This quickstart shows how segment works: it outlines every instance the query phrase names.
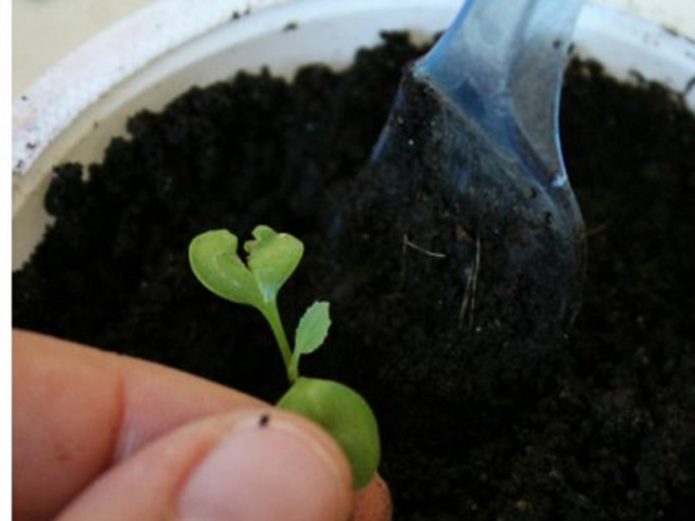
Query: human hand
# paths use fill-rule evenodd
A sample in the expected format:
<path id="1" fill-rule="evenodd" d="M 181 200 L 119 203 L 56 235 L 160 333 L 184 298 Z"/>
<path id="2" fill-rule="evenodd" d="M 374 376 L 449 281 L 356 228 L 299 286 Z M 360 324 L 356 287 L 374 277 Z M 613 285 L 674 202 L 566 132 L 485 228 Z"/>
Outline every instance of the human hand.
<path id="1" fill-rule="evenodd" d="M 387 487 L 378 476 L 366 489 L 353 493 L 348 462 L 330 436 L 309 421 L 233 390 L 160 365 L 108 353 L 33 333 L 17 331 L 13 338 L 13 520 L 20 521 L 55 519 L 62 521 L 100 520 L 250 521 L 334 521 L 342 520 L 387 521 L 390 517 L 390 504 Z"/>

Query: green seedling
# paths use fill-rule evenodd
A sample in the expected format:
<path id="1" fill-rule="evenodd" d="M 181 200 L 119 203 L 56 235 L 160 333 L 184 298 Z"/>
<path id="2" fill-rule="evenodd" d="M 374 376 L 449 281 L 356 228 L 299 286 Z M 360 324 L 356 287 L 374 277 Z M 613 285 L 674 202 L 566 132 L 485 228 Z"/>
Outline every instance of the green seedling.
<path id="1" fill-rule="evenodd" d="M 278 407 L 296 412 L 317 423 L 333 436 L 345 453 L 351 466 L 354 488 L 358 490 L 370 482 L 378 466 L 380 455 L 380 443 L 376 419 L 369 405 L 357 392 L 338 382 L 301 376 L 299 371 L 300 357 L 313 352 L 323 345 L 331 323 L 328 302 L 315 302 L 305 311 L 296 329 L 293 348 L 291 348 L 279 313 L 277 300 L 279 291 L 298 266 L 305 249 L 301 241 L 289 234 L 276 232 L 268 226 L 259 225 L 252 232 L 253 240 L 245 242 L 243 248 L 247 255 L 245 262 L 238 254 L 238 237 L 226 230 L 208 231 L 194 238 L 189 247 L 189 262 L 196 277 L 208 290 L 229 301 L 254 307 L 264 316 L 272 331 L 284 362 L 290 387 L 277 403 Z"/>

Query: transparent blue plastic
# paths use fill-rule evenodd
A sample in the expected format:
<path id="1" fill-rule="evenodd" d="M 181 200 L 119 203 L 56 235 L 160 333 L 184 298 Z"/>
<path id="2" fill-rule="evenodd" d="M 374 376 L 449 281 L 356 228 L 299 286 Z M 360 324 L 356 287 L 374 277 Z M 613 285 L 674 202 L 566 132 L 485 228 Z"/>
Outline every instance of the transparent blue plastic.
<path id="1" fill-rule="evenodd" d="M 526 161 L 530 149 L 541 164 L 528 164 L 528 173 L 539 177 L 544 183 L 559 187 L 568 182 L 560 150 L 558 116 L 563 72 L 574 26 L 582 5 L 582 0 L 467 0 L 455 21 L 428 54 L 418 61 L 414 68 L 414 76 L 430 83 L 447 101 L 461 110 L 467 118 L 477 123 L 493 144 Z"/>
<path id="2" fill-rule="evenodd" d="M 464 227 L 467 236 L 476 240 L 455 242 L 449 257 L 461 258 L 460 279 L 465 295 L 475 294 L 477 319 L 493 327 L 503 323 L 511 331 L 525 331 L 522 336 L 552 344 L 577 313 L 586 264 L 584 222 L 568 179 L 560 149 L 558 114 L 563 73 L 569 52 L 573 29 L 582 4 L 581 0 L 467 0 L 453 24 L 430 51 L 405 72 L 388 121 L 372 154 L 369 166 L 371 178 L 386 186 L 395 186 L 408 179 L 411 200 L 419 199 L 412 194 L 439 194 L 438 236 L 447 236 L 450 227 Z M 403 206 L 403 214 L 407 221 L 409 209 Z"/>

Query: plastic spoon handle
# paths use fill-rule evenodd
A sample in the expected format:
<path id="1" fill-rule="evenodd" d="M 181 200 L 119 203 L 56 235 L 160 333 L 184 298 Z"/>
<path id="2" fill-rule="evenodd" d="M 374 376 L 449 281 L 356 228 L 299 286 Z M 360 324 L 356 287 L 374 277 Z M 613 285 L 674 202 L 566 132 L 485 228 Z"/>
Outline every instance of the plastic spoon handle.
<path id="1" fill-rule="evenodd" d="M 530 172 L 549 177 L 538 181 L 558 187 L 567 182 L 560 154 L 558 112 L 563 72 L 574 26 L 582 5 L 582 0 L 467 0 L 451 26 L 427 55 L 420 59 L 414 67 L 414 76 L 426 81 L 465 113 L 466 117 L 476 122 L 487 135 L 512 154 L 530 150 L 541 165 L 531 165 Z"/>

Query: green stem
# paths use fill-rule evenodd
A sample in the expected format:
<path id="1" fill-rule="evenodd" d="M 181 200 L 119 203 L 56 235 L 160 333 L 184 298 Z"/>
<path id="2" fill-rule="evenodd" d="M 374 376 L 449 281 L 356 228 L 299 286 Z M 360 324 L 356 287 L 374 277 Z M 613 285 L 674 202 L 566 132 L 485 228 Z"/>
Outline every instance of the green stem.
<path id="1" fill-rule="evenodd" d="M 292 383 L 296 382 L 299 376 L 299 368 L 298 370 L 299 362 L 299 357 L 296 352 L 291 358 L 290 363 L 288 367 L 288 374 L 290 382 Z"/>
<path id="2" fill-rule="evenodd" d="M 292 355 L 290 346 L 278 311 L 277 304 L 273 301 L 268 304 L 262 311 L 263 316 L 265 317 L 270 326 L 280 350 L 285 366 L 287 370 L 288 378 L 291 384 L 296 380 L 296 376 L 291 371 L 292 360 Z"/>

